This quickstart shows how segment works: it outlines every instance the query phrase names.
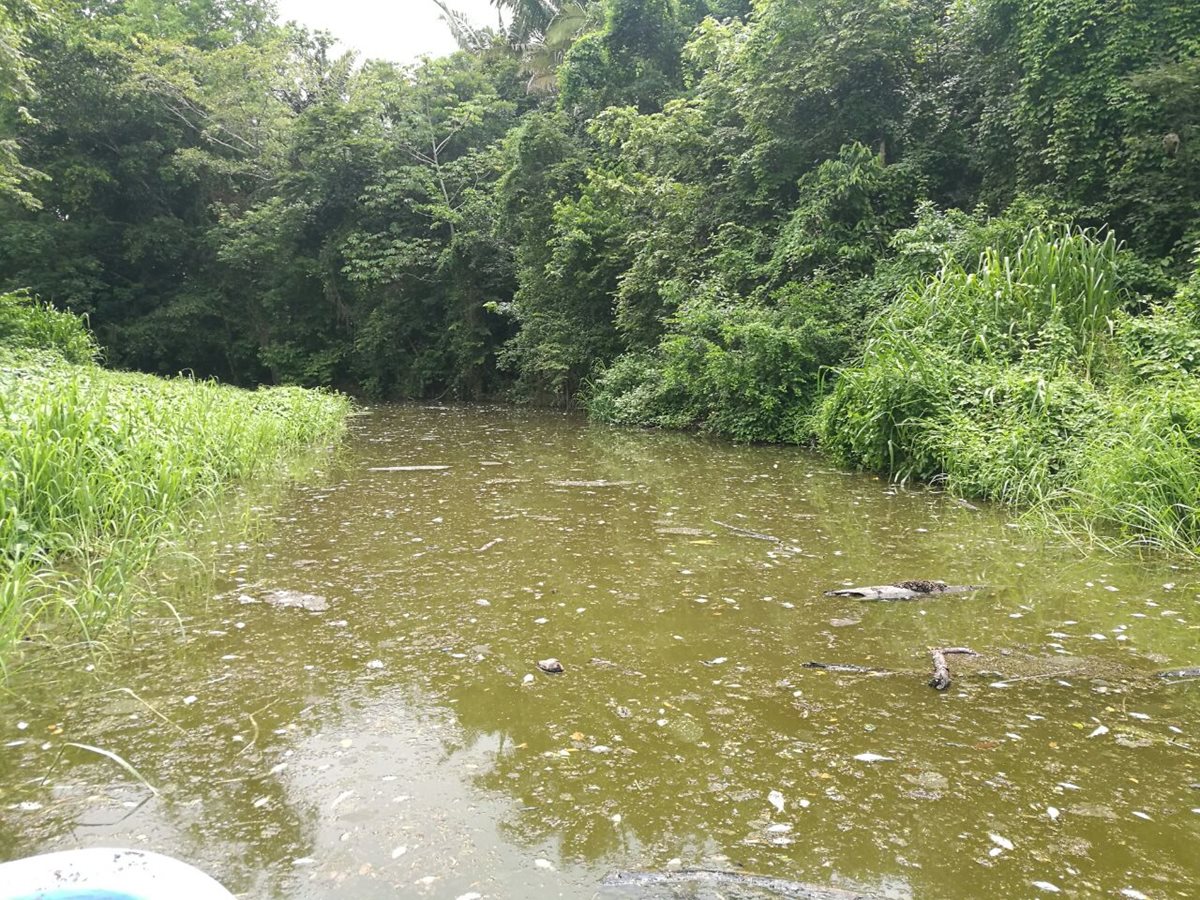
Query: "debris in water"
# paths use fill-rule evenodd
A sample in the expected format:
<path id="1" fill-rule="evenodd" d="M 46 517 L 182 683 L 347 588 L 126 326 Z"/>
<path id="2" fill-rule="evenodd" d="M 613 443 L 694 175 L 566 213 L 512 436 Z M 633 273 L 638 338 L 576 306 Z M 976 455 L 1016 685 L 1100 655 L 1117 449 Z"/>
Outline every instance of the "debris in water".
<path id="1" fill-rule="evenodd" d="M 313 612 L 322 612 L 329 609 L 329 603 L 325 597 L 293 590 L 283 589 L 275 589 L 264 592 L 261 596 L 262 601 L 271 606 L 278 608 L 300 608 Z"/>
<path id="2" fill-rule="evenodd" d="M 374 659 L 369 661 L 366 665 L 367 668 L 372 669 L 380 669 L 384 668 L 384 662 L 379 659 Z"/>
<path id="3" fill-rule="evenodd" d="M 768 795 L 768 800 L 781 814 L 784 810 L 785 806 L 785 799 L 781 792 L 777 790 L 772 790 Z"/>
<path id="4" fill-rule="evenodd" d="M 479 547 L 475 552 L 477 553 L 481 553 L 485 552 L 503 541 L 503 538 L 496 538 Z"/>
<path id="5" fill-rule="evenodd" d="M 184 705 L 190 705 L 198 701 L 198 697 L 195 695 L 190 695 L 186 697 L 182 701 Z"/>
<path id="6" fill-rule="evenodd" d="M 1091 732 L 1088 736 L 1090 738 L 1101 736 L 1108 733 L 1109 729 L 1105 726 L 1101 724 Z"/>
<path id="7" fill-rule="evenodd" d="M 1056 821 L 1060 815 L 1060 811 L 1056 807 L 1050 806 L 1047 809 L 1047 814 L 1052 821 Z"/>
<path id="8" fill-rule="evenodd" d="M 615 711 L 616 715 L 620 718 L 625 719 L 632 717 L 632 713 L 629 708 L 622 706 L 618 706 Z"/>
<path id="9" fill-rule="evenodd" d="M 894 761 L 894 758 L 881 755 L 870 752 L 855 755 L 854 759 L 859 761 L 866 762 Z"/>
<path id="10" fill-rule="evenodd" d="M 1134 816 L 1147 821 L 1153 821 L 1152 817 L 1146 813 L 1142 811 L 1133 811 L 1132 814 Z"/>
<path id="11" fill-rule="evenodd" d="M 391 857 L 393 860 L 401 857 L 407 853 L 408 849 L 406 845 L 401 845 L 394 848 L 391 853 Z"/>
<path id="12" fill-rule="evenodd" d="M 580 480 L 552 480 L 547 482 L 550 486 L 568 488 L 573 487 L 584 488 L 622 487 L 631 486 L 635 483 L 631 481 L 610 481 L 601 479 L 592 481 Z"/>
<path id="13" fill-rule="evenodd" d="M 1057 893 L 1062 892 L 1060 888 L 1052 883 L 1044 881 L 1035 881 L 1031 883 L 1040 890 L 1052 893 Z"/>
<path id="14" fill-rule="evenodd" d="M 1141 892 L 1133 888 L 1124 888 L 1119 891 L 1119 894 L 1124 897 L 1129 898 L 1129 900 L 1151 900 L 1148 896 Z"/>
<path id="15" fill-rule="evenodd" d="M 522 678 L 522 683 L 527 685 L 533 683 L 535 679 L 532 674 L 527 674 Z"/>
<path id="16" fill-rule="evenodd" d="M 547 673 L 552 674 L 560 674 L 564 672 L 564 667 L 558 659 L 553 658 L 537 661 L 538 668 Z"/>
<path id="17" fill-rule="evenodd" d="M 555 869 L 554 865 L 549 860 L 542 858 L 538 858 L 534 860 L 535 867 L 545 870 L 554 871 Z"/>
<path id="18" fill-rule="evenodd" d="M 705 661 L 702 663 L 707 666 L 714 666 L 721 665 L 729 660 L 725 657 L 717 657 L 711 660 Z"/>
<path id="19" fill-rule="evenodd" d="M 431 471 L 442 471 L 450 469 L 450 465 L 408 465 L 406 466 L 372 467 L 367 470 L 371 472 L 408 472 Z"/>
<path id="20" fill-rule="evenodd" d="M 1010 851 L 1014 850 L 1014 844 L 1008 839 L 995 833 L 989 833 L 988 836 L 991 841 L 999 847 L 1005 850 Z"/>

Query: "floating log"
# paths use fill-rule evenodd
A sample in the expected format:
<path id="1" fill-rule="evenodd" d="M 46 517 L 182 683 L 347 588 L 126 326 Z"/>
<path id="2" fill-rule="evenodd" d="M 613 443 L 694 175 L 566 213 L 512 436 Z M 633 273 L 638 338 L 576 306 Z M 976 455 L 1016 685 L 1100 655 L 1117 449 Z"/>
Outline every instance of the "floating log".
<path id="1" fill-rule="evenodd" d="M 633 896 L 644 896 L 639 889 L 656 886 L 673 886 L 678 890 L 693 890 L 701 886 L 726 886 L 737 891 L 737 896 L 760 897 L 764 896 L 793 898 L 791 900 L 878 900 L 879 896 L 858 891 L 811 884 L 785 879 L 731 871 L 689 868 L 671 872 L 619 872 L 610 874 L 603 879 L 602 886 L 610 888 L 628 888 L 636 892 Z M 746 895 L 741 891 L 754 891 Z"/>
<path id="2" fill-rule="evenodd" d="M 952 683 L 946 657 L 951 654 L 978 656 L 976 652 L 969 648 L 961 647 L 953 648 L 937 648 L 929 650 L 932 658 L 934 667 L 934 674 L 929 682 L 930 686 L 939 691 L 947 690 Z"/>

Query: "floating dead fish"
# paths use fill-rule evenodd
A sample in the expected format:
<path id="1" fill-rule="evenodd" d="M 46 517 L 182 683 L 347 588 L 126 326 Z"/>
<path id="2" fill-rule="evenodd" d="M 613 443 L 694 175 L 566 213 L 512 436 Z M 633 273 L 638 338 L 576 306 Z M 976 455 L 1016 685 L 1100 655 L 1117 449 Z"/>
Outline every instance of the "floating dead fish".
<path id="1" fill-rule="evenodd" d="M 558 659 L 553 658 L 537 661 L 538 668 L 547 673 L 552 674 L 560 674 L 564 672 L 564 667 Z"/>
<path id="2" fill-rule="evenodd" d="M 261 600 L 271 606 L 279 608 L 301 608 L 313 612 L 322 612 L 329 609 L 329 603 L 323 596 L 285 589 L 274 589 L 261 594 Z"/>
<path id="3" fill-rule="evenodd" d="M 887 585 L 855 587 L 826 591 L 825 595 L 877 601 L 892 601 L 909 600 L 936 595 L 969 592 L 982 589 L 982 586 L 968 585 L 950 585 L 940 581 L 913 580 Z"/>
<path id="4" fill-rule="evenodd" d="M 771 790 L 768 795 L 768 801 L 775 807 L 778 812 L 782 813 L 785 808 L 785 799 L 781 792 L 777 790 Z"/>

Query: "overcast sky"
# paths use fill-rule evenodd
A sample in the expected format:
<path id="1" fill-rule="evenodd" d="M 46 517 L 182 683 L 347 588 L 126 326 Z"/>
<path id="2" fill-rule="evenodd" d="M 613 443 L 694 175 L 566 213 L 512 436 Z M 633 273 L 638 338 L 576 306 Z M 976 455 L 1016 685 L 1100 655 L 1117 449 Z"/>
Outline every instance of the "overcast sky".
<path id="1" fill-rule="evenodd" d="M 415 61 L 421 54 L 442 55 L 453 51 L 456 46 L 437 6 L 430 0 L 277 0 L 281 21 L 295 20 L 310 28 L 330 31 L 346 47 L 358 50 L 364 57 L 381 58 L 403 63 Z M 489 0 L 450 0 L 448 6 L 462 12 L 479 25 L 490 25 L 496 23 L 496 11 Z"/>

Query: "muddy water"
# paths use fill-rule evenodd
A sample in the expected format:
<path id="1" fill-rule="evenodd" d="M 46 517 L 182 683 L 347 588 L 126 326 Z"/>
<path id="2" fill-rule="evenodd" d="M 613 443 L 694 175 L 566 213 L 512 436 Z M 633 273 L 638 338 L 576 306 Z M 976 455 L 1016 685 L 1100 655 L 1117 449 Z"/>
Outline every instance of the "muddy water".
<path id="1" fill-rule="evenodd" d="M 608 872 L 702 866 L 858 889 L 885 897 L 1026 897 L 1057 889 L 1067 896 L 1196 897 L 1200 887 L 1200 682 L 1165 685 L 1150 677 L 1156 669 L 1200 664 L 1200 572 L 1154 562 L 1092 558 L 1033 539 L 997 510 L 966 508 L 932 492 L 902 490 L 790 449 L 736 447 L 686 436 L 606 430 L 555 416 L 502 410 L 379 409 L 355 420 L 347 449 L 311 481 L 272 505 L 258 540 L 217 545 L 218 580 L 200 592 L 164 585 L 182 616 L 85 667 L 33 667 L 0 702 L 0 854 L 123 844 L 161 850 L 196 863 L 245 896 L 318 898 L 716 896 L 687 888 L 625 893 L 599 887 Z M 975 593 L 890 604 L 824 597 L 826 588 L 926 577 L 988 587 Z M 952 659 L 957 681 L 942 695 L 928 688 L 928 647 L 962 645 L 982 653 L 978 661 Z M 806 660 L 875 666 L 895 673 L 878 676 L 804 669 Z M 324 612 L 267 604 L 293 590 L 325 598 Z M 68 741 L 119 753 L 158 794 L 108 759 Z M 534 663 L 555 656 L 566 672 L 544 675 Z"/>

